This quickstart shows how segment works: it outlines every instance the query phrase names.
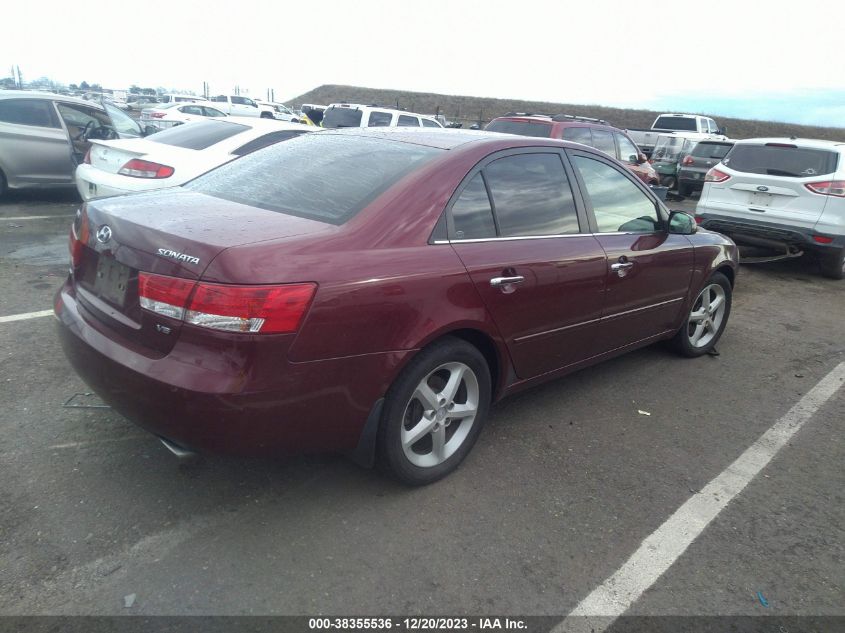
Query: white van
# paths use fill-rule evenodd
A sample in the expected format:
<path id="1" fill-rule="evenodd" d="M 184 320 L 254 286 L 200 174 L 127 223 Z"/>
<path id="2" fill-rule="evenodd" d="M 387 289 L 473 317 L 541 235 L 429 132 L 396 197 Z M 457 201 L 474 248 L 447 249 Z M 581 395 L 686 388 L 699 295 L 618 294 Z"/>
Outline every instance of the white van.
<path id="1" fill-rule="evenodd" d="M 423 127 L 440 128 L 444 127 L 433 117 L 404 111 L 376 106 L 369 106 L 358 104 L 337 103 L 329 105 L 325 112 L 322 122 L 322 127 L 327 128 L 356 127 Z"/>
<path id="2" fill-rule="evenodd" d="M 208 102 L 204 97 L 191 95 L 179 94 L 166 94 L 158 96 L 158 101 L 161 103 L 186 102 Z"/>

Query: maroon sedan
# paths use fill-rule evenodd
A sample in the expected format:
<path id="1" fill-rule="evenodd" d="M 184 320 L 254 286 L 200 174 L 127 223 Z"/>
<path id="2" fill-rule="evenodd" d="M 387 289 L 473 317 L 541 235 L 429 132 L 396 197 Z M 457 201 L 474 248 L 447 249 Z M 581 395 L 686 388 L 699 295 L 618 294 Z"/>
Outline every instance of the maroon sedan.
<path id="1" fill-rule="evenodd" d="M 737 260 L 736 246 L 723 236 L 698 229 L 689 215 L 668 211 L 628 169 L 601 152 L 567 142 L 483 133 L 399 128 L 381 131 L 339 130 L 306 135 L 239 159 L 177 189 L 93 202 L 80 210 L 71 231 L 71 273 L 54 302 L 64 351 L 83 379 L 116 410 L 159 437 L 174 451 L 212 451 L 251 455 L 322 451 L 344 452 L 368 466 L 378 461 L 402 481 L 417 485 L 434 481 L 456 468 L 478 437 L 493 400 L 665 338 L 687 357 L 711 351 L 727 324 Z"/>

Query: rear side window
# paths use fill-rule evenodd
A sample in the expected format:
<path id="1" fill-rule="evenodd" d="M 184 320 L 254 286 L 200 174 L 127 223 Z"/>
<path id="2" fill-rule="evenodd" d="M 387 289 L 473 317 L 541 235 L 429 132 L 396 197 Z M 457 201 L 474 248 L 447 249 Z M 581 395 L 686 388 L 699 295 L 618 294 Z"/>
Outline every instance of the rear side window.
<path id="1" fill-rule="evenodd" d="M 338 225 L 344 223 L 403 177 L 443 152 L 435 148 L 381 139 L 323 133 L 305 134 L 226 164 L 191 182 L 185 188 L 216 197 L 277 212 Z"/>
<path id="2" fill-rule="evenodd" d="M 468 183 L 453 206 L 451 212 L 455 231 L 454 235 L 455 239 L 474 239 L 496 237 L 496 230 L 492 210 L 487 192 L 481 173 L 477 173 Z"/>
<path id="3" fill-rule="evenodd" d="M 242 156 L 279 142 L 288 140 L 305 132 L 306 131 L 288 130 L 282 130 L 269 133 L 252 140 L 231 152 L 233 155 Z"/>
<path id="4" fill-rule="evenodd" d="M 692 156 L 706 158 L 719 159 L 724 158 L 733 145 L 731 144 L 722 144 L 699 142 L 691 152 Z"/>
<path id="5" fill-rule="evenodd" d="M 601 151 L 614 158 L 616 158 L 616 148 L 612 133 L 606 130 L 592 129 L 593 147 Z"/>
<path id="6" fill-rule="evenodd" d="M 552 130 L 552 125 L 548 123 L 528 121 L 494 120 L 485 129 L 488 131 L 520 135 L 535 137 L 550 138 Z"/>
<path id="7" fill-rule="evenodd" d="M 735 145 L 722 162 L 734 170 L 741 172 L 777 176 L 801 178 L 830 174 L 837 170 L 838 153 L 826 150 L 813 148 L 802 148 L 790 145 L 766 144 L 768 145 Z"/>
<path id="8" fill-rule="evenodd" d="M 407 126 L 408 127 L 419 127 L 420 125 L 419 120 L 415 117 L 410 116 L 406 115 L 400 115 L 398 119 L 398 126 L 401 127 Z"/>
<path id="9" fill-rule="evenodd" d="M 5 99 L 0 101 L 0 121 L 8 123 L 42 127 L 58 127 L 52 114 L 52 107 L 50 101 L 37 99 Z"/>
<path id="10" fill-rule="evenodd" d="M 357 127 L 361 126 L 362 116 L 362 112 L 357 109 L 349 108 L 333 107 L 327 109 L 324 114 L 322 121 L 322 127 L 329 128 Z"/>
<path id="11" fill-rule="evenodd" d="M 562 138 L 568 141 L 575 142 L 590 146 L 592 145 L 592 137 L 590 129 L 585 127 L 568 127 L 563 130 Z"/>
<path id="12" fill-rule="evenodd" d="M 488 182 L 501 237 L 568 234 L 580 232 L 572 192 L 560 158 L 557 154 L 545 154 L 538 153 L 509 156 L 496 160 L 483 169 Z"/>
<path id="13" fill-rule="evenodd" d="M 392 114 L 387 112 L 377 111 L 371 111 L 369 115 L 368 126 L 371 127 L 389 127 L 392 120 Z"/>
<path id="14" fill-rule="evenodd" d="M 188 149 L 201 150 L 252 128 L 245 125 L 221 121 L 203 121 L 174 127 L 154 134 L 146 138 L 152 141 Z"/>

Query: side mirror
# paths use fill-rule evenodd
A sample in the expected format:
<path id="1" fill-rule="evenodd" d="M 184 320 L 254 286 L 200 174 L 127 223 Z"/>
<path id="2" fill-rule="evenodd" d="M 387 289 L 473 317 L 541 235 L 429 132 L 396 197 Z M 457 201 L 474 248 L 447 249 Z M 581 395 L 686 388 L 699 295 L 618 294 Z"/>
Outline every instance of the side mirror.
<path id="1" fill-rule="evenodd" d="M 635 156 L 633 154 L 631 157 L 631 162 L 635 162 L 637 164 L 642 164 L 646 162 L 648 160 L 645 154 L 641 153 Z"/>
<path id="2" fill-rule="evenodd" d="M 694 217 L 685 211 L 670 211 L 668 225 L 669 227 L 668 232 L 672 234 L 687 235 L 691 235 L 697 233 L 697 224 Z"/>

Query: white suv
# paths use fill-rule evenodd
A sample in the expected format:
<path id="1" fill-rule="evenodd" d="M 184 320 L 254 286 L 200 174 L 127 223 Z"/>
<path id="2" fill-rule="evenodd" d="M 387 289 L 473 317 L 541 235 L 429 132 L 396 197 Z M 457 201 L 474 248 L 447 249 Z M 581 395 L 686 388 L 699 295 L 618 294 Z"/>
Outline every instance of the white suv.
<path id="1" fill-rule="evenodd" d="M 325 128 L 354 127 L 422 127 L 442 128 L 443 127 L 434 117 L 420 114 L 376 106 L 342 103 L 335 103 L 329 105 L 324 114 L 321 125 Z"/>
<path id="2" fill-rule="evenodd" d="M 728 235 L 737 241 L 758 245 L 781 246 L 794 252 L 813 252 L 818 257 L 822 274 L 837 279 L 845 279 L 845 143 L 818 140 L 763 138 L 737 141 L 725 158 L 707 173 L 696 214 L 702 226 Z"/>

